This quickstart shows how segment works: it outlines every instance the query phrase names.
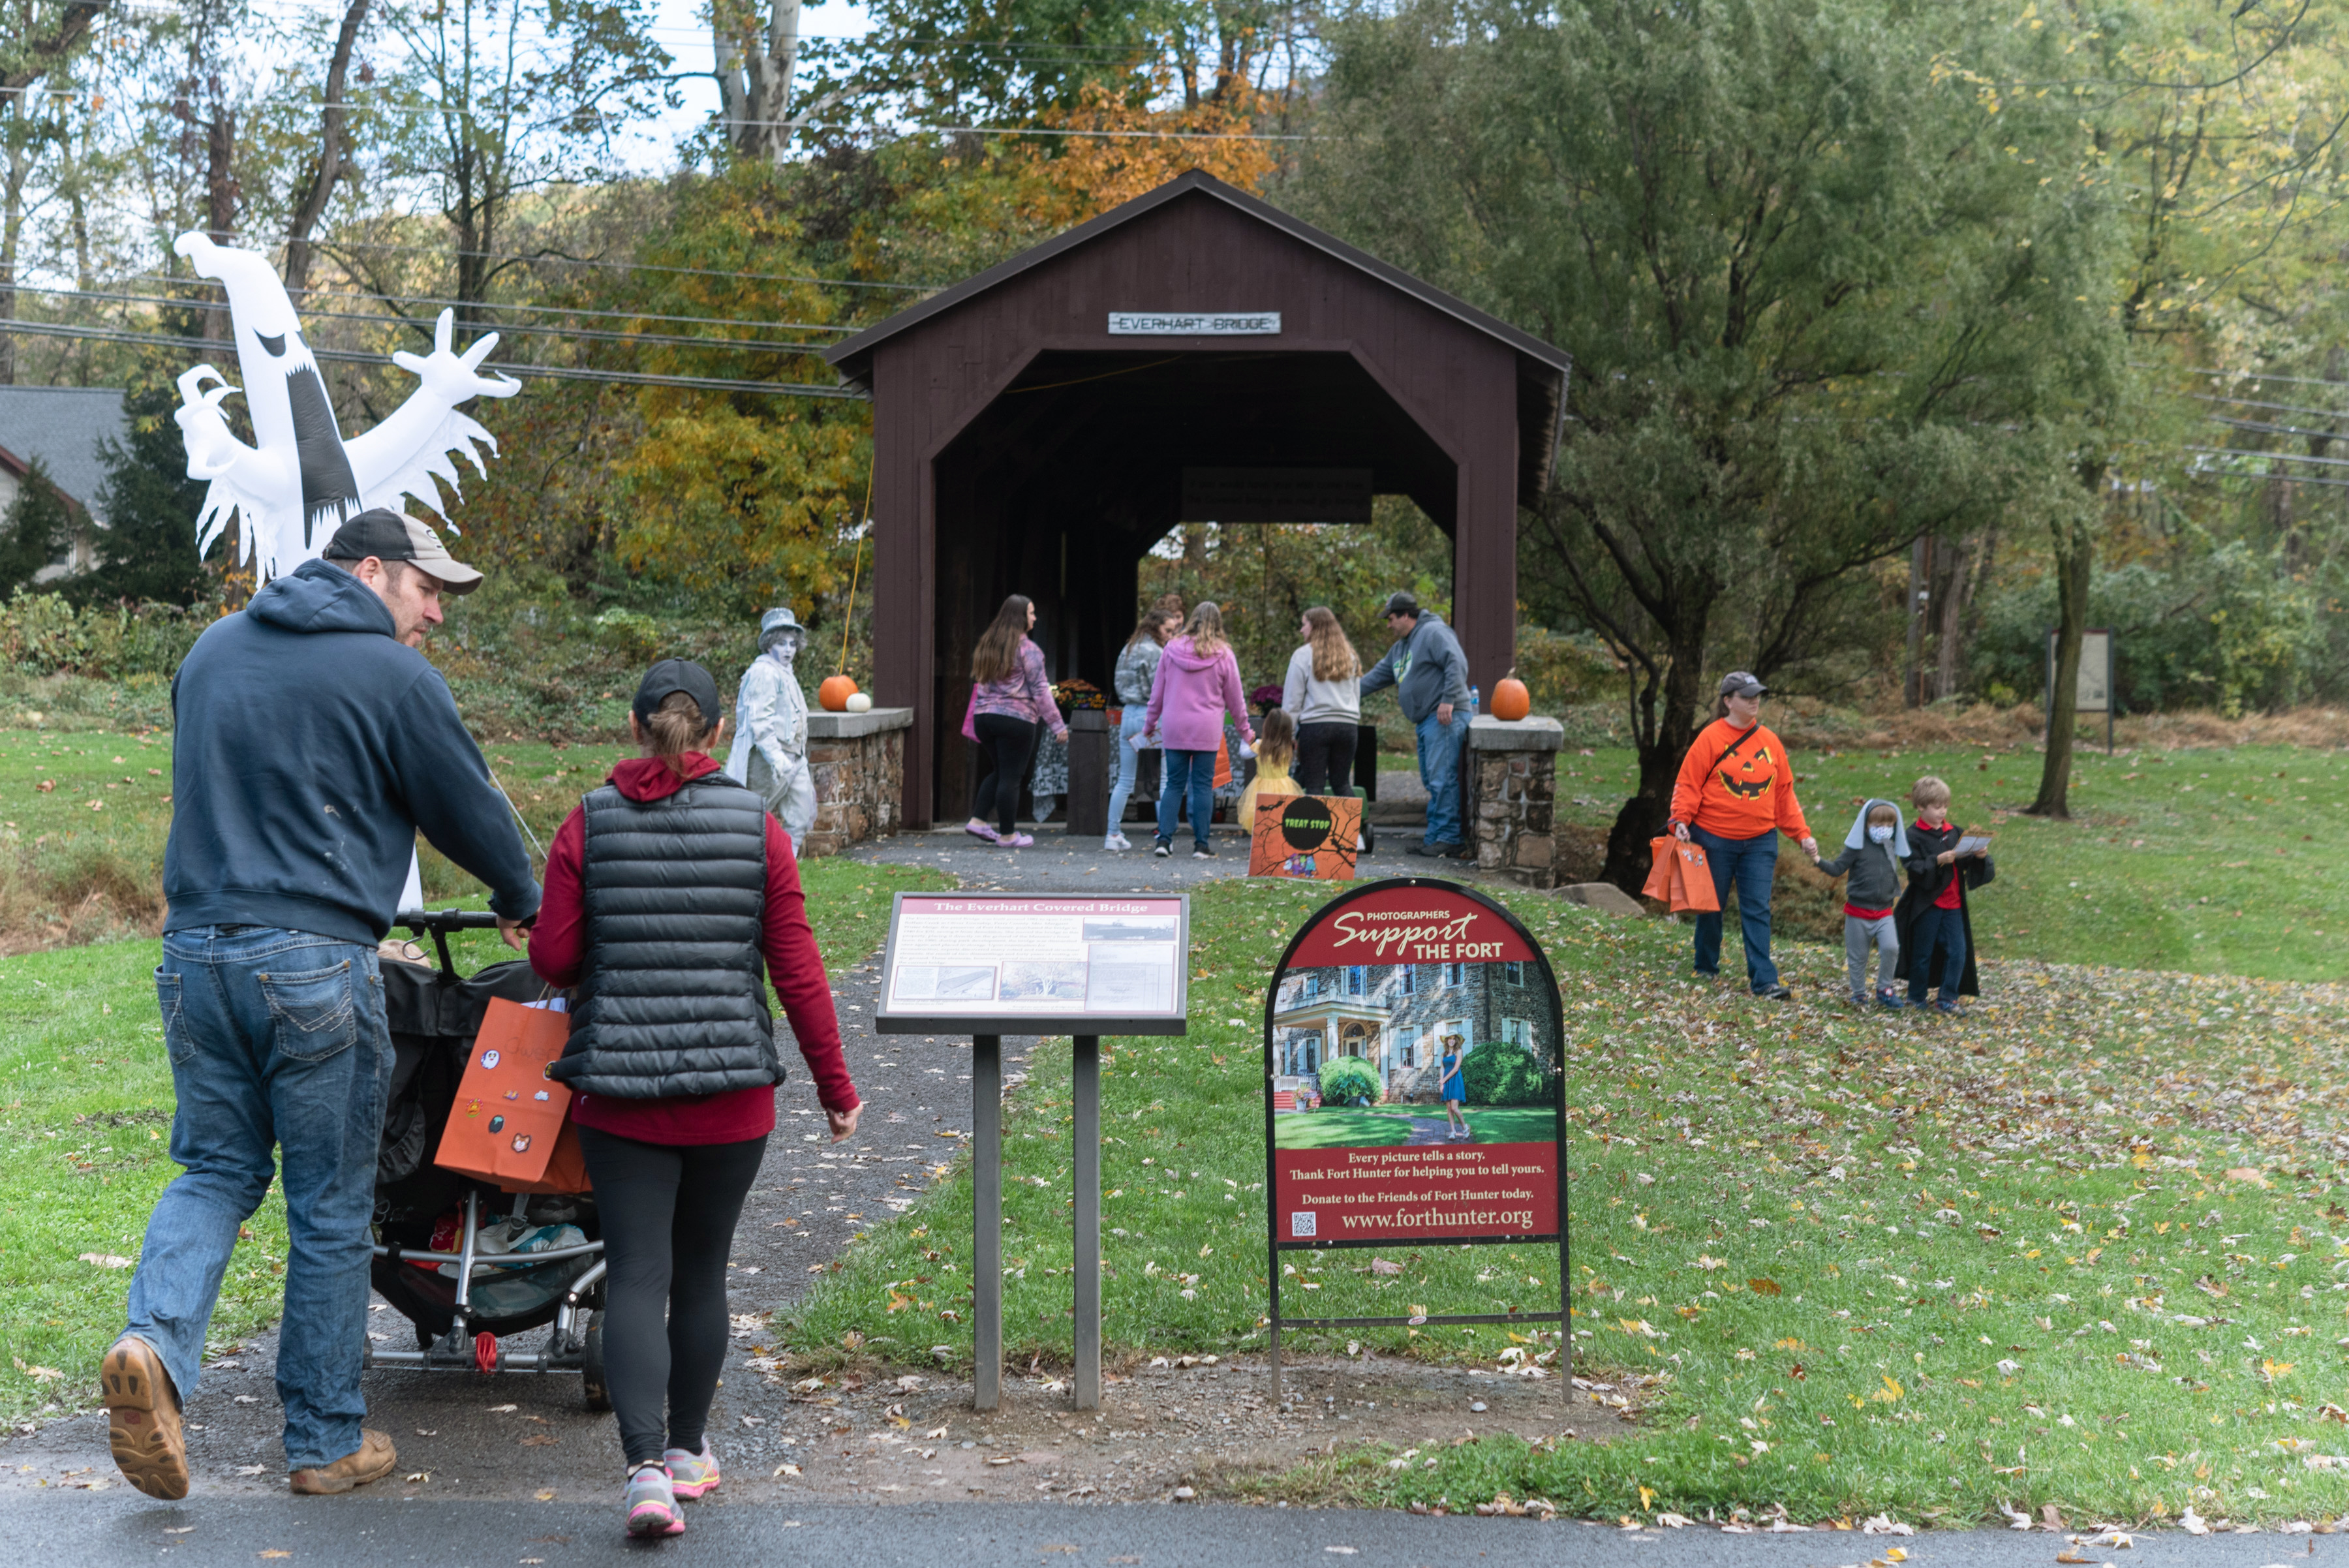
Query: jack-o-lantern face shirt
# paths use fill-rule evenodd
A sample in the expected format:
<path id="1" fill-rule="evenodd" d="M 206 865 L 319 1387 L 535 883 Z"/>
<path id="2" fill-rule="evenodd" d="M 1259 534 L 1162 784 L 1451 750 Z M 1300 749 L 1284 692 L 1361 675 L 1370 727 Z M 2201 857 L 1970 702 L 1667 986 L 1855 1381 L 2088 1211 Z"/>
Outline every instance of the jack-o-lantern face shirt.
<path id="1" fill-rule="evenodd" d="M 1749 839 L 1777 829 L 1798 840 L 1809 835 L 1795 790 L 1795 774 L 1780 739 L 1764 724 L 1740 729 L 1723 718 L 1708 725 L 1696 736 L 1680 771 L 1671 804 L 1671 818 L 1726 839 Z"/>

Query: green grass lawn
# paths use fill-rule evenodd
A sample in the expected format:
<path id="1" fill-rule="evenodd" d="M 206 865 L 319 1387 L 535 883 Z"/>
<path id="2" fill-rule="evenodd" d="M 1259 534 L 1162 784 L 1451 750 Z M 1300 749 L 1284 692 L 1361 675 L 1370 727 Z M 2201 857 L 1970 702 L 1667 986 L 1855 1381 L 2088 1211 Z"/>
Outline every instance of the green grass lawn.
<path id="1" fill-rule="evenodd" d="M 1366 1109 L 1326 1106 L 1309 1112 L 1280 1114 L 1274 1118 L 1274 1140 L 1278 1147 L 1291 1148 L 1391 1146 L 1405 1144 L 1414 1131 L 1412 1110 L 1398 1108 Z M 1425 1107 L 1440 1116 L 1442 1107 Z"/>
<path id="2" fill-rule="evenodd" d="M 2308 1458 L 2349 1453 L 2344 1285 L 2349 1285 L 2349 1093 L 2336 1067 L 2349 1038 L 2349 995 L 2337 988 L 1991 960 L 1983 1001 L 1966 1020 L 1776 1006 L 1686 979 L 1686 931 L 1668 921 L 1613 921 L 1535 893 L 1506 897 L 1554 957 L 1567 1005 L 1577 1374 L 1609 1386 L 1575 1396 L 1606 1441 L 1482 1439 L 1414 1456 L 1402 1469 L 1376 1443 L 1238 1490 L 1257 1496 L 1463 1508 L 1503 1491 L 1600 1516 L 1787 1509 L 1803 1521 L 1890 1511 L 1913 1521 L 1976 1522 L 2003 1501 L 2099 1519 L 2333 1517 L 2349 1509 L 2349 1471 Z M 1259 987 L 1283 940 L 1326 889 L 1226 882 L 1194 896 L 1194 1028 L 1181 1039 L 1113 1041 L 1104 1076 L 1105 1333 L 1114 1355 L 1261 1348 L 1267 1293 Z M 874 1229 L 787 1324 L 792 1349 L 816 1366 L 862 1353 L 920 1362 L 938 1345 L 968 1362 L 969 1182 L 957 1166 L 908 1216 Z M 1071 1138 L 1067 1043 L 1039 1043 L 1006 1122 L 1006 1360 L 1069 1355 Z M 1538 1310 L 1557 1301 L 1555 1251 L 1542 1247 L 1396 1246 L 1401 1274 L 1373 1274 L 1369 1251 L 1282 1253 L 1294 1310 L 1326 1316 Z M 1538 1330 L 1362 1330 L 1322 1344 L 1500 1368 L 1504 1350 L 1554 1346 Z M 1836 990 L 1840 952 L 1795 943 L 1782 955 L 1792 980 L 1815 997 Z M 1628 1400 L 1638 1424 L 1620 1425 L 1594 1400 Z"/>
<path id="3" fill-rule="evenodd" d="M 174 1100 L 150 977 L 160 953 L 156 940 L 125 940 L 0 958 L 0 1418 L 15 1418 L 51 1402 L 72 1408 L 94 1399 L 97 1360 L 120 1326 L 130 1271 L 154 1200 L 178 1170 L 165 1153 Z M 819 945 L 832 965 L 857 961 L 880 944 L 893 891 L 949 885 L 939 872 L 824 858 L 802 868 Z M 229 1342 L 276 1318 L 286 1241 L 282 1204 L 274 1189 L 232 1262 L 212 1329 L 214 1342 Z M 451 941 L 457 967 L 467 972 L 511 954 L 492 933 L 465 933 Z"/>
<path id="4" fill-rule="evenodd" d="M 1824 854 L 1835 854 L 1862 799 L 1877 795 L 1902 802 L 1918 776 L 1933 773 L 1953 788 L 1952 820 L 1995 834 L 1998 879 L 1973 900 L 1976 941 L 1988 955 L 2279 979 L 2349 979 L 2349 877 L 2343 877 L 2339 826 L 2349 805 L 2349 755 L 2304 748 L 2250 747 L 2230 750 L 2078 753 L 2069 823 L 2019 815 L 2035 794 L 2041 759 L 2036 753 L 1942 751 L 1827 753 L 1795 749 L 1801 802 Z M 1562 755 L 1557 787 L 1561 820 L 1589 827 L 1609 824 L 1634 776 L 1629 751 Z M 1801 851 L 1781 845 L 1780 929 L 1840 941 L 1840 891 L 1802 888 L 1792 868 Z"/>

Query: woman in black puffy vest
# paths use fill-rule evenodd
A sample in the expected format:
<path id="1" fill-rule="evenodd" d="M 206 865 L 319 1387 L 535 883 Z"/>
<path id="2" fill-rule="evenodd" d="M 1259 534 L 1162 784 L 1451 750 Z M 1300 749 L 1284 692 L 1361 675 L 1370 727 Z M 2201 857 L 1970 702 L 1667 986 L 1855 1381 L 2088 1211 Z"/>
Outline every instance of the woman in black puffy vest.
<path id="1" fill-rule="evenodd" d="M 529 949 L 533 970 L 554 984 L 576 987 L 571 1036 L 551 1075 L 577 1091 L 573 1108 L 602 1221 L 608 1272 L 604 1332 L 606 1376 L 627 1463 L 626 1528 L 632 1536 L 682 1533 L 680 1498 L 698 1499 L 719 1483 L 719 1463 L 704 1431 L 730 1333 L 724 1279 L 733 1232 L 775 1122 L 774 1085 L 783 1078 L 767 996 L 771 980 L 784 1006 L 837 1142 L 854 1134 L 861 1106 L 844 1064 L 830 987 L 808 923 L 791 839 L 757 795 L 725 777 L 709 753 L 724 730 L 715 681 L 699 664 L 665 659 L 647 674 L 636 693 L 629 726 L 646 755 L 619 763 L 560 827 L 549 853 L 544 898 Z"/>

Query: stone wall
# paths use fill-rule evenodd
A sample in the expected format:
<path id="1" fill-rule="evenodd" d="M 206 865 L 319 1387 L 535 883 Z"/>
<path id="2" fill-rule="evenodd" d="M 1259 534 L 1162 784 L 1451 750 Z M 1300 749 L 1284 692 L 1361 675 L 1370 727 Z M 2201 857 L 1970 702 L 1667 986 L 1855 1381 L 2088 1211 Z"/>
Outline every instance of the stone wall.
<path id="1" fill-rule="evenodd" d="M 809 759 L 819 806 L 815 823 L 800 852 L 802 859 L 836 854 L 852 845 L 900 832 L 905 738 L 914 717 L 910 708 L 876 708 L 862 713 L 815 711 L 809 715 Z"/>
<path id="2" fill-rule="evenodd" d="M 1554 815 L 1557 755 L 1563 742 L 1562 726 L 1555 720 L 1537 716 L 1509 722 L 1481 714 L 1471 722 L 1466 757 L 1465 801 L 1480 870 L 1499 872 L 1533 888 L 1553 888 L 1557 879 Z"/>

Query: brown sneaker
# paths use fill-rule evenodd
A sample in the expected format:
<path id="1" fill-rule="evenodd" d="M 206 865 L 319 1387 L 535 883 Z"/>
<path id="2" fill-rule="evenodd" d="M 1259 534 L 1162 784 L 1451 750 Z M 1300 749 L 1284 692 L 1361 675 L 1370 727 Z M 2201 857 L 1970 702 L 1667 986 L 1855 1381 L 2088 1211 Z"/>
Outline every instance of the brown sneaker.
<path id="1" fill-rule="evenodd" d="M 101 1385 L 109 1419 L 109 1441 L 112 1453 L 126 1480 L 143 1493 L 167 1501 L 184 1499 L 191 1489 L 181 1410 L 169 1376 L 155 1349 L 141 1338 L 125 1334 L 109 1352 L 102 1361 Z"/>
<path id="2" fill-rule="evenodd" d="M 391 1440 L 384 1432 L 363 1428 L 361 1448 L 329 1465 L 295 1469 L 289 1476 L 290 1490 L 297 1494 L 315 1495 L 341 1493 L 384 1478 L 397 1466 L 397 1452 Z"/>

